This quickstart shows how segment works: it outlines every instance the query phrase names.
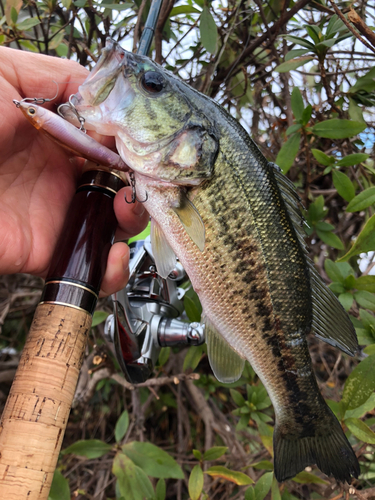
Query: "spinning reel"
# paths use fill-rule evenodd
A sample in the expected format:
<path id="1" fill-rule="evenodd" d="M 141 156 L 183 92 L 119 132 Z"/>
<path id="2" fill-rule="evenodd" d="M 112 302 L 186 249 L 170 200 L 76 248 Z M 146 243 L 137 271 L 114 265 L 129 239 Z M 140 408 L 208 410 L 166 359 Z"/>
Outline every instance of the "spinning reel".
<path id="1" fill-rule="evenodd" d="M 130 244 L 130 278 L 127 286 L 119 292 L 113 296 L 113 303 L 114 313 L 108 316 L 105 326 L 105 334 L 108 340 L 114 344 L 117 359 L 127 380 L 132 383 L 142 383 L 151 375 L 161 347 L 183 345 L 196 346 L 205 342 L 204 324 L 194 322 L 190 323 L 179 319 L 184 310 L 183 297 L 186 291 L 180 286 L 186 278 L 186 273 L 178 261 L 175 268 L 166 279 L 161 278 L 157 273 L 149 235 L 145 240 L 137 241 Z"/>

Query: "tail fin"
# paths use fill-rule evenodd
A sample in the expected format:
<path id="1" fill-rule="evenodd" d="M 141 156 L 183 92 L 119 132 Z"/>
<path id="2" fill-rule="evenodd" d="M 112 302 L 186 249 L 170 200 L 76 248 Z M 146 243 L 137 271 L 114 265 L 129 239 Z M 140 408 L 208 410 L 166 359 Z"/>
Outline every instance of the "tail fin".
<path id="1" fill-rule="evenodd" d="M 358 478 L 360 471 L 358 460 L 339 423 L 331 411 L 331 415 L 327 414 L 325 418 L 330 417 L 324 424 L 323 428 L 315 426 L 315 431 L 309 432 L 309 436 L 304 435 L 299 437 L 293 431 L 285 433 L 276 425 L 274 435 L 274 470 L 276 479 L 280 482 L 290 479 L 310 465 L 316 464 L 320 470 L 328 476 L 333 475 L 337 481 L 350 484 L 352 476 Z"/>

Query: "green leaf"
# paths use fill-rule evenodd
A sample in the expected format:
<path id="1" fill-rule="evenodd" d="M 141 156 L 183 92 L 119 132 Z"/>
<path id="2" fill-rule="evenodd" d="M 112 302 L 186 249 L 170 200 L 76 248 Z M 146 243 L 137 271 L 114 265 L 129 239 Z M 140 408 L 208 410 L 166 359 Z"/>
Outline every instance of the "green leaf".
<path id="1" fill-rule="evenodd" d="M 288 61 L 295 58 L 303 55 L 307 53 L 309 51 L 306 49 L 294 49 L 290 51 L 285 55 L 285 61 Z"/>
<path id="2" fill-rule="evenodd" d="M 303 111 L 304 111 L 304 105 L 301 93 L 298 87 L 294 87 L 294 88 L 291 95 L 291 105 L 293 113 L 297 121 L 301 119 Z"/>
<path id="3" fill-rule="evenodd" d="M 202 454 L 199 450 L 193 449 L 193 454 L 196 459 L 200 461 L 201 459 L 202 461 Z"/>
<path id="4" fill-rule="evenodd" d="M 346 381 L 342 398 L 342 402 L 346 407 L 348 409 L 354 409 L 364 404 L 371 395 L 375 389 L 375 354 L 366 358 L 358 364 L 358 365 L 351 373 Z"/>
<path id="5" fill-rule="evenodd" d="M 292 166 L 297 155 L 299 150 L 301 135 L 300 133 L 296 133 L 290 137 L 287 141 L 281 148 L 278 154 L 276 159 L 276 163 L 281 169 L 284 174 L 286 174 Z"/>
<path id="6" fill-rule="evenodd" d="M 245 405 L 245 400 L 241 394 L 241 393 L 234 389 L 230 389 L 230 393 L 232 398 L 237 406 L 240 407 L 244 405 Z"/>
<path id="7" fill-rule="evenodd" d="M 318 44 L 320 41 L 322 37 L 322 35 L 321 31 L 318 26 L 311 25 L 304 25 L 304 27 L 308 34 L 315 44 Z"/>
<path id="8" fill-rule="evenodd" d="M 354 436 L 366 443 L 375 444 L 375 434 L 364 422 L 357 418 L 349 418 L 345 420 L 345 423 Z"/>
<path id="9" fill-rule="evenodd" d="M 315 45 L 310 42 L 309 41 L 302 38 L 289 35 L 284 36 L 285 39 L 293 43 L 298 44 L 314 52 L 315 50 Z"/>
<path id="10" fill-rule="evenodd" d="M 188 489 L 191 500 L 198 500 L 202 492 L 204 481 L 204 477 L 203 472 L 200 465 L 196 465 L 192 470 L 189 479 L 188 485 Z"/>
<path id="11" fill-rule="evenodd" d="M 166 496 L 166 484 L 164 479 L 159 479 L 159 480 L 157 483 L 155 490 L 156 496 L 156 500 L 165 500 Z"/>
<path id="12" fill-rule="evenodd" d="M 316 224 L 315 228 L 321 231 L 326 231 L 332 232 L 335 228 L 333 225 L 323 221 L 318 221 Z"/>
<path id="13" fill-rule="evenodd" d="M 331 260 L 330 259 L 326 259 L 324 264 L 325 270 L 328 276 L 331 280 L 331 281 L 336 282 L 343 283 L 346 276 L 343 276 L 343 275 L 339 266 Z"/>
<path id="14" fill-rule="evenodd" d="M 363 114 L 361 108 L 353 99 L 349 98 L 349 105 L 348 112 L 350 119 L 356 121 L 360 122 L 364 122 Z"/>
<path id="15" fill-rule="evenodd" d="M 364 327 L 368 330 L 375 332 L 375 316 L 368 312 L 363 309 L 362 308 L 359 312 L 361 321 Z"/>
<path id="16" fill-rule="evenodd" d="M 292 480 L 295 482 L 302 484 L 323 484 L 328 485 L 329 483 L 320 478 L 313 474 L 306 471 L 299 472 Z"/>
<path id="17" fill-rule="evenodd" d="M 354 297 L 358 304 L 365 309 L 368 309 L 372 311 L 375 311 L 375 296 L 373 293 L 366 291 L 360 290 L 362 291 L 355 292 Z"/>
<path id="18" fill-rule="evenodd" d="M 117 421 L 115 428 L 115 439 L 118 444 L 124 437 L 128 429 L 129 423 L 129 415 L 127 410 L 125 410 L 120 416 L 118 420 Z"/>
<path id="19" fill-rule="evenodd" d="M 11 20 L 14 25 L 17 23 L 18 16 L 18 12 L 14 6 L 12 6 L 10 10 L 10 14 Z"/>
<path id="20" fill-rule="evenodd" d="M 181 6 L 174 7 L 171 12 L 170 17 L 173 17 L 182 14 L 188 14 L 201 13 L 201 11 L 190 5 L 179 5 Z"/>
<path id="21" fill-rule="evenodd" d="M 123 11 L 128 9 L 130 8 L 134 8 L 134 4 L 132 3 L 123 3 L 119 4 L 111 3 L 100 3 L 102 4 L 94 3 L 97 5 L 101 5 L 99 6 L 104 7 L 107 9 L 119 11 Z"/>
<path id="22" fill-rule="evenodd" d="M 64 8 L 68 10 L 71 6 L 72 0 L 61 0 L 61 2 Z"/>
<path id="23" fill-rule="evenodd" d="M 335 282 L 330 284 L 329 283 L 329 288 L 336 294 L 338 295 L 344 293 L 346 291 L 344 286 L 340 283 Z"/>
<path id="24" fill-rule="evenodd" d="M 99 311 L 95 311 L 93 316 L 92 323 L 91 327 L 94 327 L 101 323 L 105 321 L 109 314 L 108 312 L 97 310 Z"/>
<path id="25" fill-rule="evenodd" d="M 171 348 L 169 347 L 163 347 L 165 348 L 161 348 L 158 359 L 158 363 L 160 367 L 164 365 L 168 360 L 170 355 Z"/>
<path id="26" fill-rule="evenodd" d="M 349 120 L 341 119 L 329 119 L 314 125 L 311 130 L 316 135 L 323 138 L 342 139 L 352 137 L 358 134 L 364 130 L 368 126 L 364 123 Z"/>
<path id="27" fill-rule="evenodd" d="M 277 481 L 275 477 L 273 479 L 271 490 L 271 500 L 281 500 L 281 495 L 278 482 Z"/>
<path id="28" fill-rule="evenodd" d="M 316 160 L 320 163 L 325 166 L 330 166 L 334 164 L 335 163 L 335 159 L 333 156 L 329 156 L 317 149 L 311 149 L 311 151 Z"/>
<path id="29" fill-rule="evenodd" d="M 245 500 L 255 500 L 255 492 L 254 487 L 251 486 L 246 490 L 245 495 Z"/>
<path id="30" fill-rule="evenodd" d="M 353 166 L 363 162 L 369 158 L 369 154 L 359 153 L 354 153 L 356 154 L 352 154 L 348 155 L 339 161 L 337 162 L 337 166 L 341 166 L 345 167 L 349 166 Z"/>
<path id="31" fill-rule="evenodd" d="M 338 38 L 336 39 L 324 40 L 316 45 L 316 51 L 319 53 L 325 53 L 327 49 L 338 43 L 339 39 Z"/>
<path id="32" fill-rule="evenodd" d="M 17 29 L 21 31 L 22 30 L 26 31 L 35 26 L 39 24 L 40 24 L 40 20 L 37 18 L 28 18 L 30 19 L 26 19 L 16 25 Z"/>
<path id="33" fill-rule="evenodd" d="M 347 254 L 346 254 L 337 261 L 346 261 L 353 256 L 362 253 L 364 253 L 375 250 L 375 213 L 367 222 L 358 237 L 354 244 Z"/>
<path id="34" fill-rule="evenodd" d="M 337 191 L 342 198 L 349 202 L 355 197 L 355 189 L 353 184 L 347 175 L 339 171 L 334 170 L 332 174 L 333 180 L 334 185 Z"/>
<path id="35" fill-rule="evenodd" d="M 222 446 L 215 446 L 206 451 L 203 456 L 203 460 L 209 461 L 218 459 L 219 458 L 223 455 L 225 454 L 228 449 L 228 447 Z"/>
<path id="36" fill-rule="evenodd" d="M 371 275 L 365 275 L 367 276 L 362 276 L 356 279 L 355 289 L 359 290 L 365 290 L 369 292 L 375 293 L 375 276 Z"/>
<path id="37" fill-rule="evenodd" d="M 352 410 L 347 410 L 345 413 L 345 418 L 358 418 L 362 417 L 367 413 L 371 411 L 375 408 L 375 394 L 373 393 L 365 402 L 365 403 L 356 408 Z M 375 346 L 375 344 L 372 345 Z"/>
<path id="38" fill-rule="evenodd" d="M 193 371 L 197 367 L 199 363 L 203 353 L 204 348 L 202 344 L 201 346 L 192 346 L 188 349 L 184 359 L 183 368 L 184 372 L 185 371 L 190 367 Z"/>
<path id="39" fill-rule="evenodd" d="M 303 56 L 305 57 L 301 57 L 286 61 L 277 66 L 275 69 L 276 72 L 283 73 L 294 70 L 301 66 L 302 66 L 313 59 L 313 57 L 309 56 Z"/>
<path id="40" fill-rule="evenodd" d="M 53 37 L 48 46 L 50 50 L 55 49 L 61 44 L 63 40 L 65 35 L 64 31 L 62 31 Z"/>
<path id="41" fill-rule="evenodd" d="M 346 311 L 349 311 L 352 306 L 353 302 L 353 295 L 350 293 L 341 293 L 338 298 L 340 302 Z"/>
<path id="42" fill-rule="evenodd" d="M 295 133 L 296 132 L 300 131 L 301 127 L 301 124 L 298 123 L 298 124 L 291 125 L 286 131 L 286 135 L 288 136 Z"/>
<path id="43" fill-rule="evenodd" d="M 71 500 L 69 484 L 66 478 L 62 474 L 59 470 L 55 470 L 48 498 L 48 500 Z"/>
<path id="44" fill-rule="evenodd" d="M 181 468 L 174 459 L 170 455 L 160 448 L 148 442 L 143 442 L 133 441 L 122 446 L 123 452 L 139 467 L 149 476 L 159 478 L 164 478 L 183 479 L 184 475 Z"/>
<path id="45" fill-rule="evenodd" d="M 201 318 L 202 311 L 202 307 L 200 302 L 198 296 L 195 291 L 191 288 L 185 293 L 184 298 L 184 303 L 185 311 L 187 315 L 189 320 L 193 322 L 199 322 Z"/>
<path id="46" fill-rule="evenodd" d="M 113 462 L 112 472 L 117 477 L 117 485 L 121 495 L 128 500 L 154 500 L 154 491 L 151 482 L 143 470 L 137 466 L 122 452 L 117 453 Z"/>
<path id="47" fill-rule="evenodd" d="M 248 485 L 254 483 L 254 482 L 250 477 L 245 474 L 241 472 L 231 470 L 223 466 L 212 466 L 208 470 L 204 472 L 212 477 L 218 477 L 223 478 L 236 484 L 241 486 L 244 485 Z"/>
<path id="48" fill-rule="evenodd" d="M 332 247 L 340 250 L 344 250 L 344 246 L 342 242 L 339 237 L 335 234 L 331 232 L 323 231 L 319 231 L 321 230 L 317 229 L 316 232 L 318 236 L 323 242 Z"/>
<path id="49" fill-rule="evenodd" d="M 214 54 L 216 50 L 217 44 L 218 33 L 216 24 L 209 9 L 207 5 L 204 5 L 202 13 L 200 17 L 200 23 L 199 25 L 201 42 L 203 46 L 206 50 L 212 54 Z"/>
<path id="50" fill-rule="evenodd" d="M 100 440 L 95 439 L 91 440 L 81 440 L 77 441 L 61 452 L 65 455 L 71 453 L 91 459 L 98 458 L 106 454 L 112 449 L 112 445 L 106 443 Z"/>
<path id="51" fill-rule="evenodd" d="M 346 210 L 348 212 L 356 212 L 361 211 L 375 203 L 375 186 L 366 189 L 356 196 L 352 200 L 349 204 Z"/>
<path id="52" fill-rule="evenodd" d="M 254 487 L 255 496 L 255 500 L 263 500 L 270 490 L 272 485 L 273 476 L 273 472 L 269 472 L 267 473 L 266 473 L 259 479 Z"/>
<path id="53" fill-rule="evenodd" d="M 304 110 L 302 114 L 301 121 L 302 125 L 305 126 L 306 126 L 309 121 L 311 117 L 312 111 L 312 106 L 309 104 Z"/>
<path id="54" fill-rule="evenodd" d="M 335 13 L 331 18 L 327 26 L 326 32 L 326 36 L 333 35 L 334 35 L 340 30 L 344 28 L 346 29 L 346 28 L 343 22 L 338 17 Z"/>

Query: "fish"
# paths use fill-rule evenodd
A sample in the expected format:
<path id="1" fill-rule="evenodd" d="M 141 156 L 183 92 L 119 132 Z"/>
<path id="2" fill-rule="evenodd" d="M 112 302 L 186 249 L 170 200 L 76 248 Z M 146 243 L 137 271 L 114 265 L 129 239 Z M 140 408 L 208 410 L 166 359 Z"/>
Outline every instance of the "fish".
<path id="1" fill-rule="evenodd" d="M 202 304 L 208 356 L 213 372 L 220 382 L 229 383 L 239 379 L 247 359 L 267 390 L 276 413 L 273 440 L 275 476 L 280 483 L 293 477 L 307 466 L 316 464 L 322 472 L 340 482 L 349 482 L 360 474 L 358 460 L 338 421 L 320 393 L 313 370 L 306 337 L 310 332 L 353 357 L 359 347 L 351 320 L 335 296 L 325 284 L 307 255 L 300 201 L 293 185 L 281 172 L 279 168 L 264 157 L 243 127 L 219 105 L 146 57 L 127 52 L 109 39 L 97 66 L 74 95 L 75 112 L 85 119 L 85 126 L 101 134 L 115 136 L 118 153 L 133 171 L 139 196 L 147 199 L 145 206 L 151 217 L 151 240 L 158 272 L 165 277 L 174 268 L 176 255 L 183 265 Z M 70 121 L 76 119 L 66 106 L 63 116 Z"/>
<path id="2" fill-rule="evenodd" d="M 124 162 L 119 155 L 80 130 L 57 114 L 32 102 L 22 101 L 14 101 L 16 105 L 31 124 L 60 145 L 75 155 L 89 160 L 101 165 L 128 172 L 129 168 Z"/>

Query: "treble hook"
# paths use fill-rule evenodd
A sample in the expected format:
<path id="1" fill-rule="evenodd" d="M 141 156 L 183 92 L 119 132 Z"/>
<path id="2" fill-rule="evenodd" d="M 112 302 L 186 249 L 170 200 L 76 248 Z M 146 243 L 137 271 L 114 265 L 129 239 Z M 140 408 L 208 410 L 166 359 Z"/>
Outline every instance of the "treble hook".
<path id="1" fill-rule="evenodd" d="M 132 196 L 130 201 L 129 202 L 125 194 L 124 200 L 125 198 L 125 202 L 129 204 L 134 203 L 137 201 L 140 203 L 145 203 L 148 199 L 148 194 L 146 191 L 146 196 L 144 200 L 140 200 L 137 198 L 136 189 L 136 183 L 135 179 L 134 172 L 131 171 L 129 174 L 131 187 L 132 187 Z"/>
<path id="2" fill-rule="evenodd" d="M 71 94 L 69 98 L 68 103 L 61 104 L 58 108 L 57 111 L 59 115 L 63 118 L 65 118 L 61 111 L 60 111 L 62 107 L 67 106 L 71 109 L 76 116 L 80 124 L 80 126 L 79 130 L 85 133 L 86 133 L 86 130 L 84 126 L 85 122 L 85 118 L 80 115 L 73 102 L 72 101 L 74 94 Z"/>
<path id="3" fill-rule="evenodd" d="M 16 106 L 18 108 L 19 108 L 21 103 L 26 102 L 30 102 L 38 105 L 42 105 L 46 103 L 46 102 L 50 102 L 54 100 L 57 97 L 58 93 L 58 84 L 57 82 L 53 80 L 53 83 L 55 83 L 57 88 L 55 96 L 52 98 L 46 98 L 28 97 L 24 98 L 19 101 L 14 99 L 13 102 Z"/>

